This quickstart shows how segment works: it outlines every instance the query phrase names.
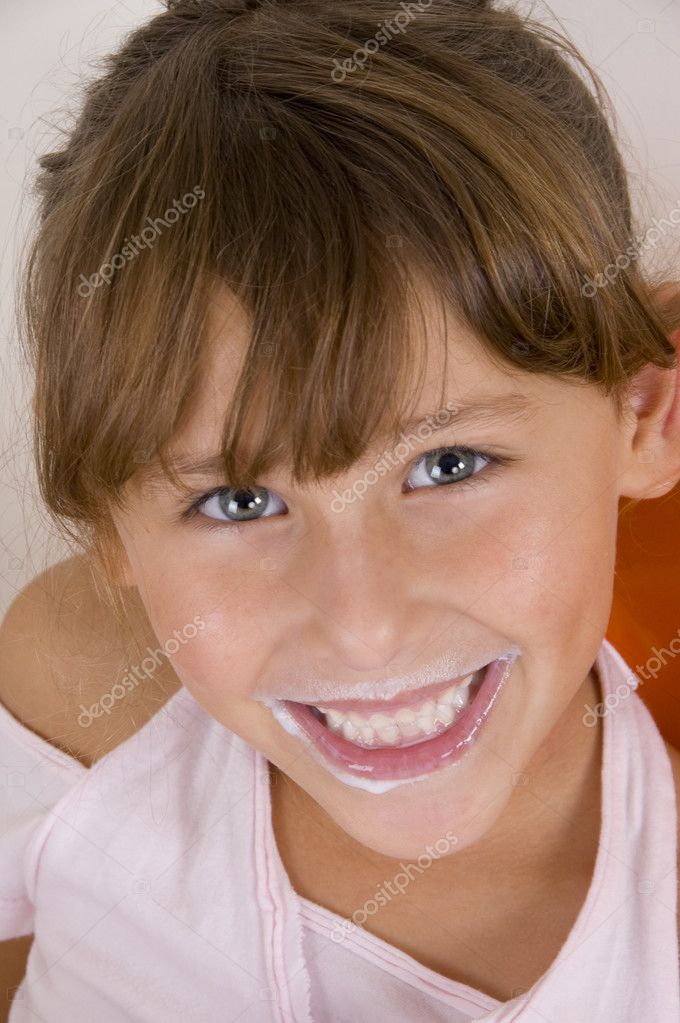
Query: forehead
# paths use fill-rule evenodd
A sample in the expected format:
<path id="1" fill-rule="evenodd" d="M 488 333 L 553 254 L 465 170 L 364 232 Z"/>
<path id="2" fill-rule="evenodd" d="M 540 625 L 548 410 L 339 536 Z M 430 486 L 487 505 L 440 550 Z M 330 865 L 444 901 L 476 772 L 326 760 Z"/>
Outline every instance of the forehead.
<path id="1" fill-rule="evenodd" d="M 423 374 L 419 384 L 418 406 L 431 411 L 442 393 L 454 401 L 474 398 L 476 394 L 493 394 L 501 396 L 526 388 L 531 376 L 517 368 L 494 359 L 479 339 L 424 286 L 419 296 L 418 308 L 413 310 L 411 342 L 422 360 Z M 233 397 L 236 382 L 241 371 L 251 338 L 251 318 L 245 308 L 224 285 L 214 292 L 209 311 L 206 359 L 192 410 L 184 431 L 177 438 L 178 442 L 188 443 L 213 427 L 218 419 L 220 425 Z M 276 342 L 265 340 L 261 342 L 266 358 L 277 359 Z"/>

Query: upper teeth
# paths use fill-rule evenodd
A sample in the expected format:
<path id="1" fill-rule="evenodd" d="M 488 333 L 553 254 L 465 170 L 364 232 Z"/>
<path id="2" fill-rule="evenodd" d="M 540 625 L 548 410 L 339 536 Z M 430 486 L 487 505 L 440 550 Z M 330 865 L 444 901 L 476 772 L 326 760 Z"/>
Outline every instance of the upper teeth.
<path id="1" fill-rule="evenodd" d="M 441 731 L 452 723 L 469 704 L 469 686 L 475 676 L 473 673 L 439 693 L 435 698 L 429 698 L 391 712 L 384 709 L 378 712 L 361 713 L 356 711 L 343 712 L 333 708 L 316 707 L 326 715 L 326 723 L 330 730 L 359 745 L 402 745 L 405 740 L 418 740 Z"/>

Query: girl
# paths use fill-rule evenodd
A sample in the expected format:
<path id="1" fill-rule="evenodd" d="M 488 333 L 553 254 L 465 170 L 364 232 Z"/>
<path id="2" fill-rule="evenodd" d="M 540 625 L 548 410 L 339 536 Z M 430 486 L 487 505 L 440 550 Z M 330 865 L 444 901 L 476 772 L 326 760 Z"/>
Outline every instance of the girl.
<path id="1" fill-rule="evenodd" d="M 34 935 L 9 1021 L 312 1021 L 401 1020 L 670 1023 L 678 1018 L 676 753 L 666 745 L 636 692 L 636 676 L 604 636 L 610 614 L 619 498 L 658 498 L 680 480 L 679 289 L 645 277 L 637 257 L 628 191 L 601 85 L 566 39 L 509 9 L 466 0 L 393 4 L 392 0 L 168 0 L 168 8 L 130 36 L 92 84 L 62 148 L 41 158 L 41 218 L 24 283 L 25 335 L 35 374 L 35 447 L 43 500 L 80 551 L 16 600 L 2 627 L 2 939 Z"/>

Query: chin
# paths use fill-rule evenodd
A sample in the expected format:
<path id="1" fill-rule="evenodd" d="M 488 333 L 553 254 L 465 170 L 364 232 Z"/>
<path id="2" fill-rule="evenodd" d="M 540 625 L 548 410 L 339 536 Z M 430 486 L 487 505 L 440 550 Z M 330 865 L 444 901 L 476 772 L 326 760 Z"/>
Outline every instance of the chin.
<path id="1" fill-rule="evenodd" d="M 493 826 L 509 797 L 509 792 L 503 805 L 498 799 L 492 801 L 492 806 L 470 807 L 471 812 L 467 820 L 461 819 L 447 802 L 438 800 L 420 805 L 411 798 L 391 800 L 392 805 L 382 810 L 374 801 L 369 807 L 341 812 L 337 805 L 324 808 L 340 827 L 359 843 L 385 857 L 414 861 L 428 853 L 436 859 L 454 856 L 483 838 Z"/>

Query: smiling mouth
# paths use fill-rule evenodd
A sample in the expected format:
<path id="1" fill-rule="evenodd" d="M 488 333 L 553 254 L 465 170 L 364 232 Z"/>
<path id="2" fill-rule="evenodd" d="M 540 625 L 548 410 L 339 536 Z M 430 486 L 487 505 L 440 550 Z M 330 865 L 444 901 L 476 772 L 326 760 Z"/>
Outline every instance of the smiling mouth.
<path id="1" fill-rule="evenodd" d="M 491 662 L 471 674 L 405 693 L 388 700 L 324 701 L 317 705 L 285 700 L 267 701 L 274 716 L 289 733 L 304 741 L 317 761 L 344 782 L 378 792 L 405 781 L 415 781 L 459 760 L 473 747 L 518 655 L 514 653 Z"/>

